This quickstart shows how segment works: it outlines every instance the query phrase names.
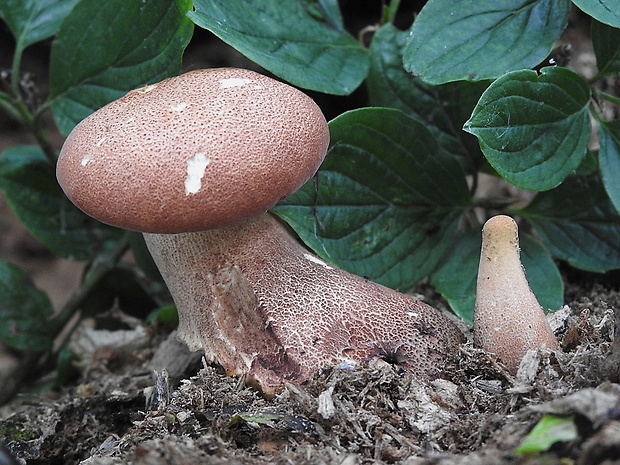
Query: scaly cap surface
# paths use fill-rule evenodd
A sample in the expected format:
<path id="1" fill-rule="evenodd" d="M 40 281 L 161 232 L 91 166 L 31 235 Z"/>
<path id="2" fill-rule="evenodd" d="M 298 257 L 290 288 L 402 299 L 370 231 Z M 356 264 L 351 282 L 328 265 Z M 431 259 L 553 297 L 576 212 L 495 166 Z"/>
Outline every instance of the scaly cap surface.
<path id="1" fill-rule="evenodd" d="M 58 179 L 67 196 L 86 213 L 105 223 L 131 230 L 156 233 L 174 233 L 203 230 L 233 223 L 271 208 L 276 202 L 294 192 L 316 172 L 325 155 L 329 140 L 327 124 L 318 106 L 307 96 L 293 87 L 249 70 L 229 68 L 194 71 L 134 90 L 92 114 L 76 126 L 65 141 L 57 166 Z"/>

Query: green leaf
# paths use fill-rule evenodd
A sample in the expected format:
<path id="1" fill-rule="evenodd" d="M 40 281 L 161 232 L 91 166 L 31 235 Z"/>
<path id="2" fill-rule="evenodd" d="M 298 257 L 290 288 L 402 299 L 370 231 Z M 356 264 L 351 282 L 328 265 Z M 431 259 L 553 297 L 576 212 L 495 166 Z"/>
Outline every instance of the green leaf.
<path id="1" fill-rule="evenodd" d="M 461 127 L 473 109 L 476 102 L 486 87 L 486 83 L 453 83 L 442 86 L 432 86 L 406 72 L 402 65 L 402 54 L 407 36 L 406 32 L 400 31 L 390 24 L 386 24 L 374 34 L 370 47 L 370 69 L 367 81 L 370 105 L 397 108 L 425 123 L 441 145 L 450 153 L 468 156 L 469 147 L 464 144 L 463 138 L 473 138 L 462 131 Z M 476 143 L 475 145 L 476 154 L 480 153 Z"/>
<path id="2" fill-rule="evenodd" d="M 564 285 L 560 271 L 546 248 L 529 234 L 520 234 L 521 260 L 526 272 L 528 282 L 538 301 L 544 310 L 558 310 L 564 303 Z"/>
<path id="3" fill-rule="evenodd" d="M 458 80 L 478 80 L 498 77 L 508 71 L 525 68 L 531 68 L 543 61 L 566 26 L 570 5 L 569 0 L 466 0 L 448 3 L 444 0 L 429 0 L 412 25 L 410 38 L 404 53 L 404 64 L 406 69 L 432 85 Z"/>
<path id="4" fill-rule="evenodd" d="M 67 386 L 69 382 L 78 378 L 80 374 L 80 369 L 78 368 L 79 358 L 74 352 L 70 350 L 68 343 L 65 343 L 58 352 L 56 363 L 56 375 L 51 384 L 50 389 L 58 389 Z"/>
<path id="5" fill-rule="evenodd" d="M 368 57 L 365 49 L 345 30 L 335 0 L 264 0 L 257 2 L 250 0 L 195 0 L 195 11 L 188 14 L 197 25 L 210 31 L 253 61 L 285 80 L 299 87 L 336 95 L 347 95 L 354 91 L 365 78 L 368 72 Z"/>
<path id="6" fill-rule="evenodd" d="M 600 121 L 599 134 L 599 141 L 600 145 L 599 154 L 599 168 L 601 177 L 604 187 L 617 211 L 620 212 L 620 175 L 620 120 L 616 120 L 609 122 Z"/>
<path id="7" fill-rule="evenodd" d="M 566 261 L 578 268 L 591 271 L 603 272 L 620 267 L 620 217 L 606 193 L 597 173 L 586 176 L 572 176 L 556 189 L 538 194 L 530 204 L 517 212 L 533 224 L 545 247 L 556 257 Z"/>
<path id="8" fill-rule="evenodd" d="M 554 67 L 544 67 L 539 75 L 534 71 L 524 70 L 511 72 L 495 81 L 483 94 L 464 129 L 478 137 L 482 151 L 493 168 L 504 178 L 521 189 L 540 191 L 554 188 L 578 167 L 585 156 L 590 137 L 590 123 L 587 105 L 590 97 L 590 90 L 584 79 L 566 68 Z"/>
<path id="9" fill-rule="evenodd" d="M 600 22 L 607 24 L 614 27 L 620 28 L 620 3 L 616 0 L 572 0 L 572 2 L 580 9 Z"/>
<path id="10" fill-rule="evenodd" d="M 573 416 L 563 417 L 547 414 L 541 419 L 514 452 L 514 454 L 518 455 L 526 453 L 534 453 L 547 451 L 553 445 L 558 442 L 565 442 L 572 441 L 578 438 L 578 433 Z"/>
<path id="11" fill-rule="evenodd" d="M 3 0 L 0 4 L 0 15 L 6 22 L 15 37 L 17 50 L 21 51 L 29 45 L 53 36 L 57 31 L 61 23 L 79 0 Z"/>
<path id="12" fill-rule="evenodd" d="M 473 323 L 473 315 L 476 293 L 477 272 L 479 264 L 481 244 L 481 232 L 470 228 L 459 232 L 459 237 L 452 244 L 450 252 L 444 257 L 430 277 L 430 282 L 435 288 L 448 302 L 452 310 L 458 317 L 471 324 Z"/>
<path id="13" fill-rule="evenodd" d="M 461 230 L 459 239 L 454 242 L 451 251 L 444 259 L 430 277 L 430 281 L 437 291 L 445 297 L 455 314 L 468 323 L 472 324 L 476 292 L 476 285 L 481 245 L 481 232 L 471 229 Z M 521 259 L 531 288 L 543 308 L 555 310 L 561 307 L 563 303 L 564 288 L 562 278 L 558 269 L 547 250 L 531 236 L 526 234 L 520 234 Z"/>
<path id="14" fill-rule="evenodd" d="M 162 324 L 177 327 L 179 319 L 177 310 L 175 305 L 169 305 L 167 306 L 161 307 L 154 310 L 147 316 L 146 321 L 151 322 L 158 322 Z"/>
<path id="15" fill-rule="evenodd" d="M 178 74 L 180 69 L 182 54 L 192 35 L 193 25 L 186 15 L 191 6 L 191 0 L 152 0 L 145 2 L 118 0 L 81 0 L 61 27 L 52 46 L 50 69 L 51 100 L 55 118 L 62 133 L 66 135 L 80 121 L 97 109 L 109 102 L 120 97 L 130 90 Z"/>
<path id="16" fill-rule="evenodd" d="M 347 112 L 330 122 L 332 147 L 318 174 L 298 191 L 277 205 L 273 210 L 292 226 L 306 244 L 325 259 L 358 275 L 365 276 L 393 288 L 406 289 L 431 272 L 449 248 L 464 208 L 470 203 L 468 188 L 458 161 L 440 148 L 430 133 L 420 122 L 398 110 L 382 108 L 365 108 Z"/>
<path id="17" fill-rule="evenodd" d="M 53 167 L 38 147 L 27 146 L 14 146 L 4 151 L 0 157 L 0 188 L 4 190 L 9 204 L 16 215 L 34 236 L 58 256 L 80 260 L 88 260 L 101 250 L 110 246 L 122 234 L 120 230 L 103 225 L 88 217 L 75 207 L 65 196 L 56 181 Z"/>
<path id="18" fill-rule="evenodd" d="M 591 174 L 599 169 L 598 156 L 598 150 L 594 151 L 588 150 L 582 162 L 578 168 L 575 172 L 576 175 L 587 175 Z"/>
<path id="19" fill-rule="evenodd" d="M 29 280 L 27 274 L 16 266 L 0 259 L 0 340 L 7 345 L 19 349 L 33 351 L 47 350 L 52 347 L 53 337 L 49 320 L 53 313 L 53 308 L 47 294 L 37 289 Z"/>
<path id="20" fill-rule="evenodd" d="M 591 34 L 592 42 L 597 62 L 598 71 L 597 76 L 614 75 L 620 73 L 620 30 L 606 25 L 596 21 L 592 21 L 591 28 Z"/>

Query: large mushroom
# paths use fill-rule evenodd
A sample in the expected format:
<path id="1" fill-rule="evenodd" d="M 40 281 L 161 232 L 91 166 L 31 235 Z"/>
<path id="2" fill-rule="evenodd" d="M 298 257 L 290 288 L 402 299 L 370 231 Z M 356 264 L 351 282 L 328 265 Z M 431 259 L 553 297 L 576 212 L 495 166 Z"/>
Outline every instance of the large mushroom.
<path id="1" fill-rule="evenodd" d="M 314 174 L 325 155 L 329 140 L 328 128 L 319 107 L 303 93 L 283 83 L 248 70 L 227 68 L 195 71 L 132 91 L 86 118 L 69 134 L 58 159 L 57 176 L 67 196 L 83 211 L 105 223 L 142 232 L 178 308 L 180 322 L 178 336 L 192 349 L 203 349 L 208 360 L 217 360 L 229 374 L 244 374 L 258 382 L 267 391 L 274 391 L 286 381 L 302 382 L 325 364 L 362 365 L 377 357 L 396 363 L 424 379 L 437 375 L 439 362 L 458 345 L 462 337 L 457 328 L 435 309 L 411 297 L 336 268 L 307 251 L 267 209 L 302 185 Z"/>

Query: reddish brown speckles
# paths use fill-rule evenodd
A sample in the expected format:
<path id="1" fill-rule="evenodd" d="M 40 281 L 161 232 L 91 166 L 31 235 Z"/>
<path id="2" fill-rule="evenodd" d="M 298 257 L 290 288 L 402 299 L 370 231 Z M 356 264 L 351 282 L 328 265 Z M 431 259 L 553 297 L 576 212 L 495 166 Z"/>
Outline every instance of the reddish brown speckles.
<path id="1" fill-rule="evenodd" d="M 433 378 L 438 372 L 437 362 L 454 350 L 461 340 L 460 332 L 435 309 L 413 298 L 326 264 L 319 259 L 309 260 L 307 251 L 268 213 L 225 229 L 184 234 L 184 252 L 179 251 L 177 235 L 145 235 L 147 243 L 175 298 L 180 311 L 186 317 L 179 328 L 180 335 L 193 347 L 205 347 L 208 354 L 213 340 L 217 340 L 218 324 L 205 323 L 205 303 L 197 302 L 194 293 L 183 290 L 188 281 L 182 277 L 196 270 L 202 275 L 213 274 L 223 263 L 234 262 L 248 286 L 276 339 L 286 351 L 291 366 L 300 366 L 299 381 L 304 379 L 326 364 L 362 365 L 376 357 L 392 359 L 422 379 Z M 206 289 L 204 282 L 194 286 Z M 239 346 L 237 352 L 249 349 Z"/>
<path id="2" fill-rule="evenodd" d="M 248 70 L 225 68 L 192 72 L 132 91 L 86 118 L 72 131 L 62 149 L 58 164 L 58 180 L 70 199 L 87 213 L 104 222 L 132 230 L 164 233 L 195 231 L 231 223 L 265 210 L 293 192 L 315 173 L 325 154 L 329 137 L 326 122 L 320 110 L 308 96 L 290 86 Z M 201 152 L 210 160 L 197 191 L 188 197 L 186 187 L 188 160 Z M 245 85 L 221 85 L 227 82 Z"/>
<path id="3" fill-rule="evenodd" d="M 204 349 L 207 360 L 217 360 L 229 374 L 242 374 L 256 381 L 269 393 L 287 381 L 302 382 L 325 364 L 361 365 L 378 356 L 403 367 L 424 380 L 437 375 L 437 361 L 456 348 L 462 337 L 456 328 L 436 310 L 413 298 L 342 271 L 308 253 L 266 210 L 299 187 L 314 174 L 326 153 L 329 135 L 326 121 L 314 102 L 292 87 L 247 70 L 223 69 L 193 72 L 133 91 L 88 117 L 68 136 L 58 163 L 58 178 L 68 196 L 84 211 L 104 222 L 145 232 L 146 241 L 179 310 L 179 336 L 193 349 Z"/>

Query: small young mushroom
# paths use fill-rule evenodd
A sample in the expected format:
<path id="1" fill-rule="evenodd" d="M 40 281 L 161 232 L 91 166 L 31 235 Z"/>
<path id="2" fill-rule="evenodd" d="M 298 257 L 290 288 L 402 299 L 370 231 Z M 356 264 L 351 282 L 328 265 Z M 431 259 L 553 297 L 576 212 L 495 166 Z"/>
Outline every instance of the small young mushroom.
<path id="1" fill-rule="evenodd" d="M 203 349 L 208 360 L 216 360 L 230 374 L 247 375 L 269 393 L 287 381 L 302 382 L 326 364 L 362 365 L 377 357 L 393 362 L 426 379 L 438 373 L 437 363 L 456 348 L 462 337 L 457 328 L 435 309 L 415 299 L 339 269 L 310 254 L 267 209 L 297 189 L 314 174 L 325 155 L 329 141 L 328 127 L 318 106 L 303 93 L 287 85 L 248 70 L 225 68 L 192 72 L 138 89 L 98 110 L 75 127 L 62 148 L 57 169 L 58 180 L 69 198 L 84 212 L 108 224 L 143 232 L 145 240 L 179 310 L 179 337 L 192 349 Z"/>
<path id="2" fill-rule="evenodd" d="M 491 218 L 485 223 L 482 233 L 482 245 L 478 275 L 473 327 L 475 344 L 488 352 L 496 355 L 512 373 L 516 373 L 523 357 L 529 349 L 543 348 L 558 349 L 558 343 L 549 325 L 542 308 L 528 284 L 520 258 L 517 222 L 508 216 L 499 215 Z"/>

